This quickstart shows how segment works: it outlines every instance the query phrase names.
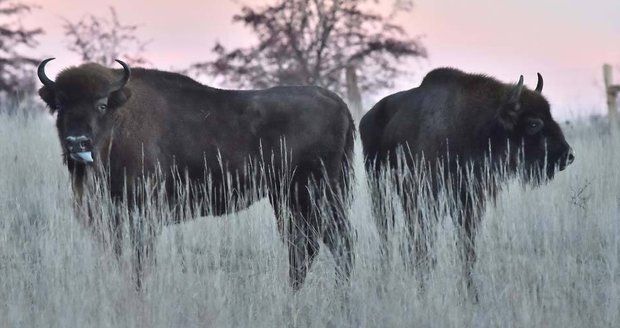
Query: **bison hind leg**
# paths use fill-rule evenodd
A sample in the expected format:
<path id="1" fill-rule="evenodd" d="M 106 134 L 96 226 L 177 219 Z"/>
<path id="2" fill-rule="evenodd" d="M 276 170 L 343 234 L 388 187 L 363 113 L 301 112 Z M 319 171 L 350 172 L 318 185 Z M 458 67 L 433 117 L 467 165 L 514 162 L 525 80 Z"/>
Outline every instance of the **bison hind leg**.
<path id="1" fill-rule="evenodd" d="M 269 187 L 269 199 L 274 211 L 277 222 L 278 231 L 288 248 L 289 260 L 289 282 L 294 291 L 299 290 L 303 284 L 310 268 L 320 248 L 318 237 L 319 233 L 312 223 L 314 214 L 311 210 L 311 200 L 304 185 L 300 191 L 283 189 L 281 181 L 275 180 Z"/>
<path id="2" fill-rule="evenodd" d="M 311 165 L 298 167 L 292 180 L 290 188 L 281 189 L 281 181 L 270 184 L 269 197 L 278 221 L 278 229 L 288 246 L 289 256 L 289 274 L 290 282 L 294 290 L 300 289 L 319 251 L 319 242 L 321 238 L 332 254 L 336 263 L 337 282 L 348 281 L 352 270 L 353 263 L 351 233 L 348 218 L 344 204 L 348 204 L 345 192 L 341 192 L 341 187 L 347 182 L 337 181 L 332 181 L 331 188 L 325 188 L 324 182 L 328 181 L 328 175 L 324 171 Z M 313 178 L 320 177 L 319 182 Z"/>
<path id="3" fill-rule="evenodd" d="M 320 217 L 319 224 L 322 230 L 322 240 L 329 250 L 335 262 L 336 280 L 337 285 L 343 285 L 349 283 L 354 261 L 353 250 L 354 246 L 353 231 L 349 218 L 350 193 L 350 173 L 348 167 L 348 163 L 336 163 L 331 167 L 331 171 L 324 172 L 324 179 L 329 181 L 329 185 L 319 187 L 317 195 L 317 200 Z"/>
<path id="4" fill-rule="evenodd" d="M 290 224 L 289 229 L 288 243 L 289 261 L 289 279 L 294 291 L 300 290 L 319 250 L 318 234 L 311 227 L 305 220 L 304 215 L 296 215 Z"/>
<path id="5" fill-rule="evenodd" d="M 336 205 L 332 205 L 332 216 L 327 223 L 323 237 L 323 241 L 330 251 L 336 263 L 337 283 L 348 283 L 351 275 L 353 264 L 353 243 L 351 233 L 351 227 L 344 211 L 345 209 L 340 208 Z"/>

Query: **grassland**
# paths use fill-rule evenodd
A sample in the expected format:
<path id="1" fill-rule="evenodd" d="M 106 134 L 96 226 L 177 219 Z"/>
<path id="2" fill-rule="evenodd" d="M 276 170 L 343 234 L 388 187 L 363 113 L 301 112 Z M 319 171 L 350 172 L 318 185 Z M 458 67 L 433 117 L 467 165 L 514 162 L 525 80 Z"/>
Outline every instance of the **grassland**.
<path id="1" fill-rule="evenodd" d="M 576 162 L 551 182 L 538 188 L 525 187 L 518 181 L 511 182 L 501 193 L 497 202 L 488 206 L 478 237 L 478 259 L 474 274 L 479 291 L 479 303 L 474 303 L 466 295 L 462 280 L 454 227 L 449 220 L 441 220 L 434 249 L 438 264 L 426 277 L 424 293 L 420 288 L 419 277 L 404 268 L 400 261 L 393 261 L 390 270 L 381 270 L 377 233 L 371 213 L 369 196 L 358 148 L 355 163 L 357 174 L 351 217 L 357 236 L 354 273 L 349 291 L 335 287 L 332 256 L 323 249 L 302 290 L 294 294 L 287 284 L 287 251 L 277 233 L 273 211 L 265 199 L 244 210 L 227 216 L 201 218 L 179 225 L 164 228 L 156 247 L 157 263 L 148 270 L 143 293 L 136 293 L 130 280 L 127 255 L 120 264 L 101 248 L 74 213 L 68 173 L 61 163 L 61 153 L 52 119 L 45 115 L 25 116 L 0 114 L 0 327 L 359 327 L 620 327 L 620 136 L 583 121 L 566 128 L 567 138 L 576 152 Z M 394 250 L 399 248 L 403 219 L 399 213 L 394 231 Z M 181 264 L 180 247 L 185 257 L 185 265 Z"/>

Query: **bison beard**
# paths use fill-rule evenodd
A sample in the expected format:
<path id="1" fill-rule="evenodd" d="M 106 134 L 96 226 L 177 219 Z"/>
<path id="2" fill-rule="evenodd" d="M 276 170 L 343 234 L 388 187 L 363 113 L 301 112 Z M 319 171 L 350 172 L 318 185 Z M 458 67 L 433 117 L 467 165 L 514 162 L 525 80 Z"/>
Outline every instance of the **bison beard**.
<path id="1" fill-rule="evenodd" d="M 275 211 L 279 229 L 288 245 L 290 282 L 295 290 L 300 288 L 319 249 L 319 240 L 323 240 L 335 258 L 339 281 L 348 280 L 352 267 L 352 239 L 347 211 L 350 167 L 347 163 L 353 152 L 354 127 L 348 108 L 337 95 L 317 87 L 278 87 L 265 90 L 245 91 L 222 90 L 208 87 L 180 74 L 139 68 L 131 70 L 120 60 L 123 70 L 114 70 L 92 63 L 66 69 L 53 81 L 44 74 L 49 59 L 42 62 L 38 70 L 39 78 L 44 85 L 38 93 L 52 111 L 58 113 L 56 125 L 64 153 L 64 158 L 71 173 L 77 200 L 88 191 L 93 180 L 108 181 L 109 195 L 118 206 L 141 214 L 149 194 L 154 190 L 162 191 L 171 208 L 178 209 L 180 214 L 165 223 L 179 222 L 184 216 L 219 215 L 251 205 L 243 200 L 268 196 Z M 146 258 L 153 247 L 153 233 L 134 222 L 130 234 L 134 245 L 137 286 L 141 285 Z M 114 251 L 120 255 L 122 217 L 117 214 L 111 223 Z M 192 203 L 207 203 L 198 210 L 183 216 L 177 202 L 183 192 Z M 261 177 L 249 173 L 247 166 L 260 167 Z M 317 201 L 329 214 L 318 216 Z M 209 180 L 209 192 L 197 187 Z M 149 238 L 138 237 L 146 230 Z M 259 195 L 249 195 L 257 190 Z"/>
<path id="2" fill-rule="evenodd" d="M 397 182 L 396 190 L 406 211 L 408 231 L 413 243 L 412 250 L 415 254 L 414 267 L 428 267 L 426 235 L 430 219 L 422 214 L 424 205 L 437 208 L 440 194 L 446 195 L 451 204 L 449 216 L 456 218 L 461 228 L 466 280 L 471 292 L 476 296 L 471 274 L 476 257 L 474 244 L 475 232 L 486 202 L 485 196 L 494 197 L 505 177 L 516 174 L 522 167 L 526 172 L 526 179 L 535 182 L 551 179 L 557 170 L 562 170 L 573 161 L 574 156 L 559 126 L 551 117 L 549 105 L 542 95 L 543 81 L 540 73 L 535 91 L 524 88 L 522 75 L 517 84 L 505 84 L 488 76 L 465 73 L 456 69 L 442 68 L 429 72 L 419 87 L 391 95 L 378 102 L 360 121 L 360 131 L 373 200 L 373 209 L 382 241 L 382 251 L 388 259 L 388 230 L 394 219 L 384 210 L 386 203 L 384 181 Z M 417 199 L 429 199 L 436 204 L 419 204 Z"/>

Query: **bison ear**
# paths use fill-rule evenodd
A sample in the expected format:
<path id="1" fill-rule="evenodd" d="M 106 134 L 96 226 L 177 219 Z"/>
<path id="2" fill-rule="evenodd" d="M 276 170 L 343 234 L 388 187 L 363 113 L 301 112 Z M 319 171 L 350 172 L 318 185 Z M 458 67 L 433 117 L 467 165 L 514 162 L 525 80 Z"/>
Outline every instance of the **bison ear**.
<path id="1" fill-rule="evenodd" d="M 57 110 L 56 105 L 56 99 L 54 90 L 48 87 L 44 86 L 40 88 L 38 93 L 41 98 L 47 105 L 52 113 Z"/>
<path id="2" fill-rule="evenodd" d="M 130 89 L 125 87 L 117 91 L 112 92 L 109 97 L 108 100 L 108 106 L 111 108 L 116 108 L 120 107 L 125 104 L 127 100 L 131 97 L 132 94 Z"/>
<path id="3" fill-rule="evenodd" d="M 524 87 L 523 83 L 525 78 L 521 75 L 518 83 L 514 86 L 507 92 L 499 110 L 498 117 L 499 122 L 507 131 L 512 131 L 516 125 L 521 112 L 520 98 Z"/>

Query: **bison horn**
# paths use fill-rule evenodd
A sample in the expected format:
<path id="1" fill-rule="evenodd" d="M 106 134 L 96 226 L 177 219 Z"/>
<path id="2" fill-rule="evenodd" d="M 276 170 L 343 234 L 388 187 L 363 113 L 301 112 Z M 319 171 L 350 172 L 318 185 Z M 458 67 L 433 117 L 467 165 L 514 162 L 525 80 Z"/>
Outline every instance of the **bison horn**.
<path id="1" fill-rule="evenodd" d="M 116 59 L 115 61 L 119 63 L 123 68 L 123 77 L 119 80 L 112 84 L 110 88 L 110 92 L 118 91 L 119 90 L 125 86 L 129 79 L 131 74 L 131 70 L 128 65 L 124 62 L 120 60 Z"/>
<path id="2" fill-rule="evenodd" d="M 524 79 L 523 75 L 521 75 L 518 82 L 512 90 L 510 94 L 509 102 L 514 103 L 518 102 L 522 92 L 524 84 Z"/>
<path id="3" fill-rule="evenodd" d="M 52 88 L 55 84 L 55 82 L 50 79 L 46 76 L 45 69 L 46 64 L 51 61 L 55 59 L 56 58 L 49 58 L 44 60 L 39 64 L 37 72 L 38 76 L 39 79 L 44 86 Z"/>
<path id="4" fill-rule="evenodd" d="M 537 73 L 538 79 L 535 91 L 539 93 L 542 93 L 543 87 L 544 84 L 542 75 L 539 73 Z"/>

